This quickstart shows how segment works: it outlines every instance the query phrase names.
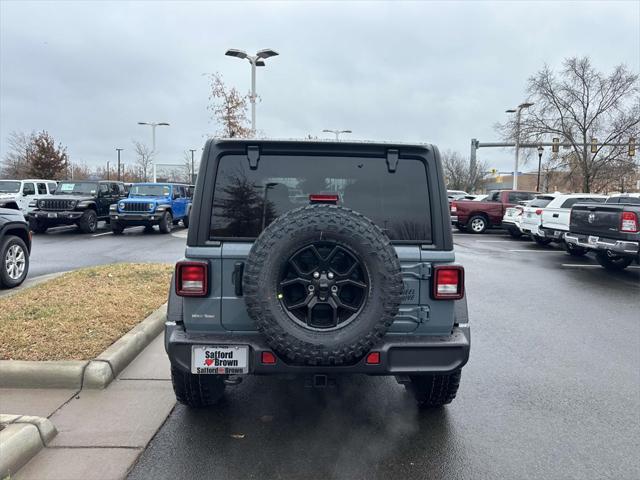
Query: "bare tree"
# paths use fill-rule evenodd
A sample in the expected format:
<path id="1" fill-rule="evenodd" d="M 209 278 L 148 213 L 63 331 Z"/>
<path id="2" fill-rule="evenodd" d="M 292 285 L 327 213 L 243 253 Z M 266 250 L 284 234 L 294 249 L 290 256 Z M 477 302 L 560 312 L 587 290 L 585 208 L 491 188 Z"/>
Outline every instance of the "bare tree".
<path id="1" fill-rule="evenodd" d="M 136 165 L 138 172 L 138 176 L 140 181 L 147 182 L 149 181 L 149 175 L 151 172 L 152 165 L 154 152 L 146 145 L 140 142 L 133 140 L 134 149 L 136 156 Z"/>
<path id="2" fill-rule="evenodd" d="M 194 177 L 196 167 L 195 166 L 195 159 L 192 163 L 192 155 L 189 150 L 185 150 L 183 155 L 184 175 L 187 183 L 192 183 L 192 180 Z M 192 168 L 193 165 L 193 170 Z"/>
<path id="3" fill-rule="evenodd" d="M 8 146 L 8 150 L 3 160 L 3 164 L 1 172 L 2 177 L 7 178 L 14 178 L 19 179 L 27 177 L 30 169 L 29 160 L 29 150 L 36 133 L 27 134 L 13 131 L 9 134 L 7 142 Z"/>
<path id="4" fill-rule="evenodd" d="M 561 70 L 557 74 L 547 65 L 528 80 L 528 92 L 533 105 L 523 113 L 521 121 L 521 140 L 539 141 L 546 137 L 559 137 L 562 141 L 571 143 L 572 161 L 566 165 L 572 175 L 578 175 L 582 181 L 581 189 L 586 192 L 602 189 L 607 183 L 605 179 L 618 169 L 626 155 L 626 147 L 614 147 L 601 145 L 608 143 L 622 143 L 628 141 L 629 137 L 638 137 L 640 122 L 640 100 L 637 74 L 630 72 L 625 65 L 619 65 L 608 75 L 596 70 L 588 57 L 566 59 Z M 508 122 L 497 126 L 506 138 L 514 139 L 515 135 L 515 118 Z M 594 154 L 589 144 L 594 137 L 599 142 Z"/>
<path id="5" fill-rule="evenodd" d="M 461 190 L 471 192 L 476 190 L 486 171 L 486 165 L 482 162 L 476 162 L 473 169 L 469 160 L 464 157 L 458 152 L 448 150 L 441 155 L 443 167 L 448 189 Z"/>
<path id="6" fill-rule="evenodd" d="M 217 125 L 218 130 L 216 134 L 227 137 L 248 138 L 251 134 L 251 130 L 248 123 L 247 114 L 247 105 L 248 95 L 243 95 L 234 87 L 228 87 L 224 82 L 222 76 L 218 73 L 210 74 L 211 90 L 209 98 L 210 103 L 208 109 L 211 113 L 212 119 Z"/>

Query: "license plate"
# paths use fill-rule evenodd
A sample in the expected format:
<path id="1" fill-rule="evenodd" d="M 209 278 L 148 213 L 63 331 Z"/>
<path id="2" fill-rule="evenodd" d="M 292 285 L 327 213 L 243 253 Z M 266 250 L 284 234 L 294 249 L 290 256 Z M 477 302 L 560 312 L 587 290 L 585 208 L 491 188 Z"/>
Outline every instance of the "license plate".
<path id="1" fill-rule="evenodd" d="M 588 239 L 588 244 L 591 245 L 596 245 L 598 241 L 599 237 L 597 236 L 589 236 Z"/>
<path id="2" fill-rule="evenodd" d="M 248 366 L 249 350 L 248 346 L 192 346 L 191 372 L 194 374 L 244 374 L 248 373 Z"/>
<path id="3" fill-rule="evenodd" d="M 55 218 L 57 217 L 57 213 L 48 213 L 48 218 Z"/>

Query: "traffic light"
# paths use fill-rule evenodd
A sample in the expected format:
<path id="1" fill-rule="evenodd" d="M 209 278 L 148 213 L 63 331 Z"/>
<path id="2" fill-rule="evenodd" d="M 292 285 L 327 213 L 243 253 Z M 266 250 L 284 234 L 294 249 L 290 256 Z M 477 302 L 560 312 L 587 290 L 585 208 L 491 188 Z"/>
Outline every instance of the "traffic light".
<path id="1" fill-rule="evenodd" d="M 635 156 L 635 140 L 637 140 L 633 137 L 632 136 L 629 140 L 629 143 L 628 154 L 631 158 L 631 156 Z"/>
<path id="2" fill-rule="evenodd" d="M 552 152 L 554 153 L 558 153 L 559 151 L 559 144 L 560 140 L 558 137 L 554 137 L 552 140 Z"/>
<path id="3" fill-rule="evenodd" d="M 597 153 L 598 149 L 598 142 L 596 138 L 592 138 L 591 141 L 591 153 Z"/>

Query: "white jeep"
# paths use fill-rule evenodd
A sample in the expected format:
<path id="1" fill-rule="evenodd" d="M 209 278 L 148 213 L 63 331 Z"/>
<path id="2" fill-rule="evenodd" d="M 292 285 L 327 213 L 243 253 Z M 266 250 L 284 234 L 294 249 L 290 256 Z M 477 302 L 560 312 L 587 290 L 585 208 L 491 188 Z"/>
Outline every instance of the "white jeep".
<path id="1" fill-rule="evenodd" d="M 30 213 L 29 204 L 34 200 L 53 193 L 57 187 L 57 183 L 52 180 L 30 179 L 24 180 L 0 180 L 0 207 L 19 210 L 26 216 Z"/>

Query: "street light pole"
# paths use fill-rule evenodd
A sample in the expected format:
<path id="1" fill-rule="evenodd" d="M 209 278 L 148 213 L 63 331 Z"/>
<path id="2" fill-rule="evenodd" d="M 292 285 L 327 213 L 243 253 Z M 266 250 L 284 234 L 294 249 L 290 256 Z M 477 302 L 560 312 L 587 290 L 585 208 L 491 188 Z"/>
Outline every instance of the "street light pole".
<path id="1" fill-rule="evenodd" d="M 195 183 L 195 179 L 194 162 L 194 154 L 196 150 L 194 149 L 190 149 L 191 155 L 191 182 L 192 184 Z"/>
<path id="2" fill-rule="evenodd" d="M 336 140 L 337 141 L 339 141 L 339 138 L 340 134 L 345 133 L 352 133 L 352 131 L 350 130 L 342 130 L 334 129 L 336 130 L 330 129 L 324 129 L 323 132 L 326 133 L 331 133 L 335 134 Z"/>
<path id="3" fill-rule="evenodd" d="M 538 167 L 537 177 L 536 192 L 539 192 L 540 185 L 541 165 L 541 160 L 544 150 L 544 149 L 541 145 L 537 148 L 539 160 Z"/>
<path id="4" fill-rule="evenodd" d="M 107 161 L 107 180 L 110 180 L 110 163 L 111 162 Z"/>
<path id="5" fill-rule="evenodd" d="M 256 136 L 256 101 L 257 97 L 256 90 L 256 67 L 260 67 L 265 66 L 264 60 L 271 57 L 279 55 L 278 52 L 271 49 L 264 49 L 259 51 L 253 56 L 249 55 L 244 51 L 236 49 L 230 49 L 225 52 L 225 55 L 248 60 L 251 65 L 251 92 L 250 96 L 251 108 L 251 126 L 252 136 Z"/>
<path id="6" fill-rule="evenodd" d="M 521 111 L 533 105 L 533 103 L 526 102 L 519 105 L 516 109 L 510 109 L 505 111 L 508 113 L 516 113 L 516 127 L 515 150 L 515 167 L 513 177 L 513 190 L 517 190 L 518 186 L 518 176 L 519 160 L 520 138 L 520 127 Z"/>
<path id="7" fill-rule="evenodd" d="M 155 154 L 156 148 L 155 149 L 156 143 L 156 127 L 161 126 L 169 126 L 170 124 L 166 122 L 138 122 L 139 125 L 149 125 L 152 129 L 152 156 L 156 155 Z M 157 178 L 156 173 L 156 164 L 154 159 L 152 164 L 153 174 L 153 181 L 155 184 Z"/>
<path id="8" fill-rule="evenodd" d="M 118 159 L 117 160 L 118 167 L 117 174 L 117 179 L 119 182 L 121 178 L 120 174 L 121 156 L 121 151 L 124 149 L 120 148 L 116 148 L 117 154 Z"/>

